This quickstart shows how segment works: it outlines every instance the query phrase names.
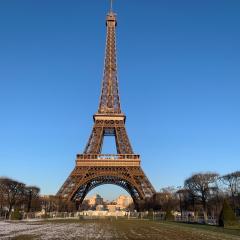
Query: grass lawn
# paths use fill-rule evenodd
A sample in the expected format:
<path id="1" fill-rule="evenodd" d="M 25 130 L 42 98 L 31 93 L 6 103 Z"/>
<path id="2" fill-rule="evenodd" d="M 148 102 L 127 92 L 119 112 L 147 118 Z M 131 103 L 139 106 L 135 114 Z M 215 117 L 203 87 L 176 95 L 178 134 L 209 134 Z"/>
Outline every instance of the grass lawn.
<path id="1" fill-rule="evenodd" d="M 1 221 L 0 224 L 0 239 L 28 240 L 41 239 L 80 239 L 126 239 L 142 239 L 146 240 L 148 239 L 155 240 L 153 239 L 170 240 L 221 240 L 240 240 L 240 230 L 234 229 L 223 229 L 218 227 L 170 222 L 165 222 L 146 220 L 109 219 L 95 220 L 73 220 L 48 220 L 39 222 L 35 222 L 5 223 L 5 231 L 1 232 Z"/>

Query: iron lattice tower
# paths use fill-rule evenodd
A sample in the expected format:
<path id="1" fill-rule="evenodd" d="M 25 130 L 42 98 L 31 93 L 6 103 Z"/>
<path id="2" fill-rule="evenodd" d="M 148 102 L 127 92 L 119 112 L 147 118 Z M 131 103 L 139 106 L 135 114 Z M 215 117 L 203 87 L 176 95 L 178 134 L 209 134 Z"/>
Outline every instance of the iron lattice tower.
<path id="1" fill-rule="evenodd" d="M 107 30 L 106 39 L 105 60 L 102 87 L 98 112 L 93 116 L 94 124 L 91 134 L 83 154 L 77 154 L 76 166 L 58 192 L 57 195 L 69 201 L 75 201 L 81 203 L 89 191 L 98 186 L 104 184 L 114 184 L 124 188 L 132 197 L 137 209 L 139 201 L 143 200 L 147 197 L 150 197 L 156 192 L 140 166 L 140 156 L 134 153 L 126 131 L 125 124 L 126 117 L 121 110 L 118 86 L 117 74 L 116 51 L 116 28 L 117 24 L 116 15 L 111 9 L 106 18 L 106 26 Z M 104 136 L 110 136 L 114 136 L 117 150 L 117 154 L 101 154 Z"/>

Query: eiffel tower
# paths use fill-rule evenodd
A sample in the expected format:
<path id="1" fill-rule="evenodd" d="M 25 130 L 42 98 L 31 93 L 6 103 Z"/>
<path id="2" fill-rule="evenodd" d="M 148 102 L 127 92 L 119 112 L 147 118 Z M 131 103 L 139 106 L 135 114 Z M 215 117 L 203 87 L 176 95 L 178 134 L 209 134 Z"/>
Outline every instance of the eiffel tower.
<path id="1" fill-rule="evenodd" d="M 105 60 L 101 94 L 98 112 L 93 116 L 94 122 L 93 128 L 83 154 L 77 154 L 76 166 L 58 192 L 57 195 L 69 201 L 74 201 L 81 204 L 88 192 L 99 185 L 106 184 L 115 184 L 125 189 L 130 194 L 137 210 L 140 201 L 151 196 L 156 192 L 140 166 L 140 156 L 134 153 L 125 128 L 126 115 L 121 110 L 118 86 L 116 56 L 116 28 L 117 24 L 116 15 L 111 9 L 108 13 L 106 19 L 106 24 L 107 32 L 106 37 Z M 103 142 L 105 136 L 114 136 L 117 150 L 117 154 L 101 154 Z"/>

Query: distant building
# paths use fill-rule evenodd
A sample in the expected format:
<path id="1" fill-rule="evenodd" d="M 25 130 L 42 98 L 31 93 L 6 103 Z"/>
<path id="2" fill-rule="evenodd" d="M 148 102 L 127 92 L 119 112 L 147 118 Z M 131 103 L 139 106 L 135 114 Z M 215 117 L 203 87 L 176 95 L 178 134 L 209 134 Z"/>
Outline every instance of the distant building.
<path id="1" fill-rule="evenodd" d="M 120 210 L 120 208 L 115 204 L 108 204 L 107 206 L 106 204 L 106 209 L 110 212 L 115 212 Z"/>
<path id="2" fill-rule="evenodd" d="M 129 205 L 133 203 L 133 201 L 131 197 L 129 196 L 124 195 L 120 195 L 116 200 L 116 202 L 115 200 L 117 208 L 122 209 L 126 209 Z"/>
<path id="3" fill-rule="evenodd" d="M 104 202 L 102 197 L 98 194 L 95 194 L 95 195 L 91 197 L 87 197 L 86 200 L 87 201 L 89 206 L 103 205 Z"/>
<path id="4" fill-rule="evenodd" d="M 96 211 L 102 211 L 106 210 L 105 206 L 103 205 L 97 205 L 96 207 Z"/>
<path id="5" fill-rule="evenodd" d="M 81 210 L 85 210 L 89 209 L 99 211 L 105 211 L 112 212 L 124 210 L 128 208 L 133 202 L 132 198 L 129 196 L 125 195 L 121 195 L 115 200 L 113 201 L 105 200 L 98 194 L 93 195 L 95 196 L 86 197 L 84 200 L 82 205 L 86 206 L 81 208 L 83 209 Z"/>

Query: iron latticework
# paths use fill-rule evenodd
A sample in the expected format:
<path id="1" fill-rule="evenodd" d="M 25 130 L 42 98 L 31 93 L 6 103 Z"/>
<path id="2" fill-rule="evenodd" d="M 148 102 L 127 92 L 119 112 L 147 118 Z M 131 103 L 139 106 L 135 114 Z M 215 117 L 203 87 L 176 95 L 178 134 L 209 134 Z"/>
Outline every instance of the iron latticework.
<path id="1" fill-rule="evenodd" d="M 105 55 L 105 63 L 103 77 L 102 85 L 102 89 L 99 106 L 98 113 L 109 114 L 120 114 L 121 112 L 119 95 L 118 90 L 117 70 L 116 57 L 116 37 L 115 30 L 117 23 L 115 14 L 111 11 L 107 16 L 106 22 L 107 30 L 106 42 Z"/>
<path id="2" fill-rule="evenodd" d="M 115 30 L 117 25 L 116 16 L 111 10 L 107 15 L 106 23 L 107 29 L 105 57 L 104 69 L 100 101 L 98 111 L 94 116 L 94 124 L 93 129 L 83 154 L 78 154 L 75 168 L 60 189 L 57 194 L 67 200 L 81 203 L 89 191 L 98 186 L 104 184 L 115 184 L 125 189 L 131 195 L 136 206 L 139 201 L 151 196 L 155 191 L 153 187 L 142 170 L 140 164 L 140 156 L 134 153 L 127 134 L 125 126 L 126 117 L 121 111 L 117 75 L 116 50 L 116 32 Z M 117 154 L 101 154 L 104 136 L 114 136 L 116 144 Z"/>

